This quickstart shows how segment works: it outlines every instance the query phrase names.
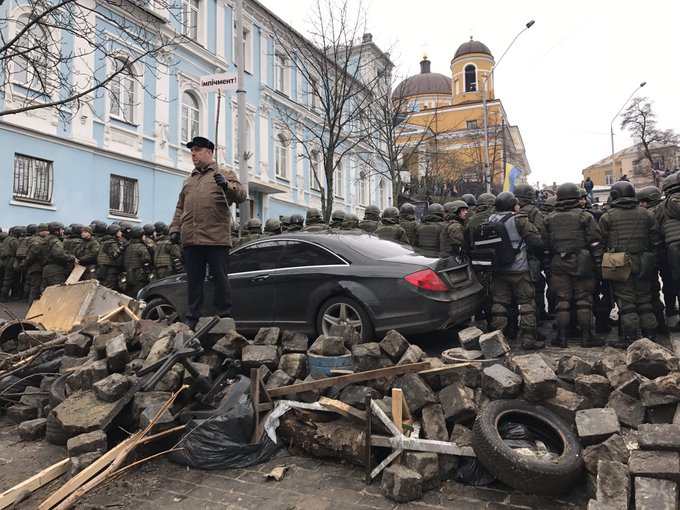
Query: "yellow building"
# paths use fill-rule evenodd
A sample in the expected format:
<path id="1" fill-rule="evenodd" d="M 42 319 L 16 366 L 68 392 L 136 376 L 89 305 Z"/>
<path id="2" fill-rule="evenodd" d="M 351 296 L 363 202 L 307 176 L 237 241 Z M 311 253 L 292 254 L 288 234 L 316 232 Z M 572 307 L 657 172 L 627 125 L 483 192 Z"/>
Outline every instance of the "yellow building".
<path id="1" fill-rule="evenodd" d="M 456 50 L 450 66 L 450 76 L 432 72 L 426 55 L 420 64 L 421 73 L 403 80 L 394 90 L 392 99 L 403 120 L 398 126 L 397 144 L 400 149 L 403 168 L 408 171 L 414 186 L 411 192 L 438 194 L 437 190 L 448 192 L 480 194 L 486 187 L 485 173 L 486 164 L 484 120 L 484 103 L 486 98 L 489 175 L 494 193 L 502 188 L 506 163 L 523 169 L 521 180 L 525 182 L 530 170 L 519 128 L 511 125 L 501 101 L 495 94 L 493 73 L 494 58 L 487 46 L 471 39 Z"/>

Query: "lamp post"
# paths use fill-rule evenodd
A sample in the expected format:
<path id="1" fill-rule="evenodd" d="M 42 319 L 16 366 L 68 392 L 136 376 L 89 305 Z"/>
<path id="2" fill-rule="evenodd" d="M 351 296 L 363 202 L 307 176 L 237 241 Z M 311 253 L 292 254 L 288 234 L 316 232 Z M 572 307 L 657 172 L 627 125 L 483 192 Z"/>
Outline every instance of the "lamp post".
<path id="1" fill-rule="evenodd" d="M 642 82 L 632 93 L 625 102 L 617 113 L 612 120 L 610 124 L 611 151 L 611 159 L 612 179 L 614 176 L 615 168 L 615 164 L 614 153 L 615 155 L 614 141 L 613 124 L 614 122 L 633 96 L 639 90 L 646 85 L 646 82 Z"/>
<path id="2" fill-rule="evenodd" d="M 491 193 L 491 178 L 489 156 L 488 123 L 488 112 L 486 92 L 486 86 L 488 79 L 493 73 L 495 69 L 500 63 L 505 55 L 520 35 L 525 31 L 535 24 L 535 20 L 530 20 L 525 26 L 515 37 L 508 46 L 499 59 L 492 67 L 488 74 L 485 77 L 482 83 L 483 114 L 484 128 L 485 169 L 486 192 Z"/>

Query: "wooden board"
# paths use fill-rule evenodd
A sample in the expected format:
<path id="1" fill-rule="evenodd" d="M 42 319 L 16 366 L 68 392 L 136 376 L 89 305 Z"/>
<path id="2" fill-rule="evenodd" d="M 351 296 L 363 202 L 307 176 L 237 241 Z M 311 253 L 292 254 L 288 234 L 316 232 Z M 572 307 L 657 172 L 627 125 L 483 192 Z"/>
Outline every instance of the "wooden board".
<path id="1" fill-rule="evenodd" d="M 429 362 L 419 362 L 410 364 L 402 365 L 339 376 L 304 382 L 272 389 L 268 391 L 270 397 L 275 397 L 313 390 L 323 389 L 337 385 L 354 383 L 364 381 L 406 374 L 424 370 L 430 367 Z"/>
<path id="2" fill-rule="evenodd" d="M 74 268 L 64 283 L 67 285 L 73 284 L 79 282 L 86 269 L 86 267 L 79 264 L 75 264 Z"/>
<path id="3" fill-rule="evenodd" d="M 341 401 L 324 397 L 319 397 L 318 403 L 326 408 L 346 417 L 356 419 L 362 421 L 366 421 L 366 412 L 360 410 Z"/>
<path id="4" fill-rule="evenodd" d="M 68 470 L 69 464 L 69 459 L 67 458 L 41 471 L 28 479 L 9 489 L 0 494 L 0 510 L 4 509 L 12 504 L 26 491 L 32 492 L 62 475 Z"/>

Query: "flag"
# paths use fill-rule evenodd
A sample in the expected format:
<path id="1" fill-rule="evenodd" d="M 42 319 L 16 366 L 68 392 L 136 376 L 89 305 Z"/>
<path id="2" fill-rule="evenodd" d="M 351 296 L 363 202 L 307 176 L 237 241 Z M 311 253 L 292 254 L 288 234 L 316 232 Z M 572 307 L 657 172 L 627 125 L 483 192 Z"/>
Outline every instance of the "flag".
<path id="1" fill-rule="evenodd" d="M 505 170 L 505 175 L 504 180 L 503 191 L 507 191 L 514 192 L 515 184 L 516 179 L 522 174 L 522 170 L 519 167 L 509 163 L 506 163 Z"/>

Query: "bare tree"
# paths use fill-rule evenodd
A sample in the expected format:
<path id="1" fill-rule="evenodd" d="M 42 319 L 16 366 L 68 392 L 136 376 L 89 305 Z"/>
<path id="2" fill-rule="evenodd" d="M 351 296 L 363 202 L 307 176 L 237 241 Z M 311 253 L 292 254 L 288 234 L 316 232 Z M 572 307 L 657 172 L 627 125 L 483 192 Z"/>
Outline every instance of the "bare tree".
<path id="1" fill-rule="evenodd" d="M 646 97 L 635 97 L 624 111 L 620 127 L 629 131 L 633 137 L 634 142 L 639 145 L 641 154 L 649 163 L 652 170 L 655 166 L 655 162 L 662 161 L 663 169 L 667 170 L 673 161 L 665 161 L 666 147 L 671 146 L 677 146 L 680 142 L 680 136 L 671 129 L 662 130 L 657 127 L 656 115 L 652 108 L 652 102 Z"/>
<path id="2" fill-rule="evenodd" d="M 45 108 L 53 108 L 61 117 L 70 118 L 84 106 L 91 107 L 93 98 L 108 92 L 114 101 L 124 102 L 126 83 L 132 80 L 143 90 L 151 94 L 147 72 L 157 75 L 159 66 L 167 64 L 170 49 L 184 38 L 169 25 L 166 15 L 181 17 L 180 8 L 158 1 L 146 7 L 140 2 L 124 0 L 107 0 L 87 3 L 76 0 L 29 0 L 0 20 L 0 58 L 5 106 L 0 117 Z M 183 30 L 191 30 L 185 19 L 181 19 Z"/>
<path id="3" fill-rule="evenodd" d="M 287 101 L 274 100 L 274 106 L 296 149 L 312 163 L 321 158 L 322 171 L 311 172 L 311 176 L 321 193 L 321 205 L 324 218 L 329 219 L 333 207 L 335 186 L 335 171 L 344 163 L 343 158 L 350 155 L 371 162 L 365 143 L 373 128 L 365 113 L 380 90 L 388 83 L 387 78 L 392 66 L 386 55 L 376 47 L 366 29 L 366 13 L 362 6 L 353 4 L 351 10 L 347 0 L 317 0 L 307 21 L 308 31 L 306 39 L 289 27 L 278 23 L 272 30 L 276 39 L 277 54 L 275 58 L 278 66 L 285 65 L 302 77 L 307 93 L 300 99 L 291 96 L 293 106 Z"/>

